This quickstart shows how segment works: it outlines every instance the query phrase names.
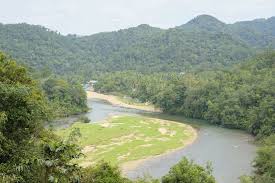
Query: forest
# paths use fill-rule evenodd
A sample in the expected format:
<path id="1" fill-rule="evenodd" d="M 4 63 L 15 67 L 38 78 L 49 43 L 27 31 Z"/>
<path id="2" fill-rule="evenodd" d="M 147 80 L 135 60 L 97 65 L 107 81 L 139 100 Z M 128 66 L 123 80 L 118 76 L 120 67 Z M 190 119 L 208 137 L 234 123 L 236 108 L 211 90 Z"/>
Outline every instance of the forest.
<path id="1" fill-rule="evenodd" d="M 112 32 L 100 33 L 88 36 L 69 35 L 65 36 L 41 26 L 25 24 L 0 24 L 0 49 L 12 56 L 25 66 L 41 70 L 48 69 L 52 70 L 54 74 L 64 75 L 69 77 L 73 75 L 81 81 L 86 81 L 95 76 L 99 73 L 129 70 L 134 70 L 145 73 L 158 72 L 188 72 L 194 70 L 206 70 L 234 64 L 242 61 L 266 49 L 273 49 L 275 46 L 274 17 L 267 19 L 259 19 L 251 21 L 239 22 L 232 24 L 226 24 L 211 16 L 207 15 L 201 15 L 183 25 L 168 29 L 162 29 L 143 24 L 136 27 Z"/>

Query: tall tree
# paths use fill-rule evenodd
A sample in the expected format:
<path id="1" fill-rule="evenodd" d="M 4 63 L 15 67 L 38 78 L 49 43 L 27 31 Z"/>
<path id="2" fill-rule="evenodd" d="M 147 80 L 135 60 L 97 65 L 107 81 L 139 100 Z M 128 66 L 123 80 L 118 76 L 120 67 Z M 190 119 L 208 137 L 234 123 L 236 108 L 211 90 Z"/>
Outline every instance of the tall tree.
<path id="1" fill-rule="evenodd" d="M 27 75 L 26 69 L 16 64 L 15 61 L 6 56 L 2 53 L 0 53 L 0 124 L 0 172 L 6 172 L 8 176 L 14 177 L 15 172 L 20 171 L 21 164 L 24 164 L 27 159 L 33 155 L 31 150 L 42 129 L 42 121 L 47 118 L 47 112 L 44 98 L 36 83 Z"/>

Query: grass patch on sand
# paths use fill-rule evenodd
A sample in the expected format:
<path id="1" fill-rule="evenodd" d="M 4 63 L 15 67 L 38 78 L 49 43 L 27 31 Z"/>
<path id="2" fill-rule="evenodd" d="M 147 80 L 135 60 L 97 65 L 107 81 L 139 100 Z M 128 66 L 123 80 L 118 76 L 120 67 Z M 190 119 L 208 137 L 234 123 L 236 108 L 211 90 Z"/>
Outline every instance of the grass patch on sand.
<path id="1" fill-rule="evenodd" d="M 79 144 L 83 149 L 84 155 L 86 156 L 77 161 L 83 166 L 89 166 L 101 160 L 105 160 L 113 164 L 119 164 L 134 160 L 144 159 L 145 158 L 151 156 L 159 155 L 174 149 L 184 146 L 194 139 L 196 133 L 191 126 L 175 122 L 158 119 L 142 117 L 143 116 L 120 116 L 118 117 L 113 117 L 101 123 L 88 124 L 80 123 L 76 123 L 70 127 L 70 128 L 56 131 L 57 134 L 63 138 L 67 138 L 71 131 L 76 128 L 80 129 L 81 135 L 79 140 Z"/>

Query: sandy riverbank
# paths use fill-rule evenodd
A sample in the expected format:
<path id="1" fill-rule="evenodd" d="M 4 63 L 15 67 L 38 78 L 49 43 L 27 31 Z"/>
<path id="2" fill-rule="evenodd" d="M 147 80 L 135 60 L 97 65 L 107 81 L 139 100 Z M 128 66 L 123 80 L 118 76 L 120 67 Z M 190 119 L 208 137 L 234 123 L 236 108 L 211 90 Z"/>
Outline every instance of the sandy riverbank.
<path id="1" fill-rule="evenodd" d="M 143 104 L 143 105 L 128 104 L 122 101 L 116 96 L 112 95 L 108 95 L 102 94 L 95 92 L 87 91 L 87 98 L 90 99 L 98 99 L 105 100 L 109 102 L 113 105 L 115 105 L 123 107 L 135 109 L 151 112 L 160 112 L 160 110 L 155 108 L 152 106 Z"/>

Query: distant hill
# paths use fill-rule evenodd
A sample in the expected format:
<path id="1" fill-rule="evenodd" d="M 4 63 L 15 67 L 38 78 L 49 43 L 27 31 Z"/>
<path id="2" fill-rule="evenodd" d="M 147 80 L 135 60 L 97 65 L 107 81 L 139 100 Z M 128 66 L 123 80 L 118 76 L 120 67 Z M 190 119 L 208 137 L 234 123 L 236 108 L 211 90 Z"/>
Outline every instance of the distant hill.
<path id="1" fill-rule="evenodd" d="M 221 33 L 227 34 L 231 36 L 235 39 L 240 40 L 252 47 L 261 48 L 265 47 L 266 48 L 275 48 L 275 16 L 268 19 L 258 19 L 251 21 L 247 21 L 239 22 L 232 24 L 226 24 L 220 21 L 214 17 L 207 15 L 200 15 L 187 23 L 181 26 L 182 29 L 186 30 L 195 31 L 193 30 L 201 31 Z"/>
<path id="2" fill-rule="evenodd" d="M 207 15 L 201 15 L 181 26 L 165 30 L 145 25 L 141 25 L 132 28 L 111 32 L 95 34 L 90 36 L 81 36 L 69 35 L 65 36 L 41 26 L 25 24 L 0 24 L 0 49 L 6 52 L 27 66 L 37 69 L 43 69 L 48 68 L 61 75 L 76 75 L 88 77 L 100 72 L 108 72 L 126 70 L 135 70 L 143 72 L 162 72 L 175 71 L 179 72 L 200 69 L 204 70 L 224 66 L 228 66 L 245 59 L 267 48 L 275 49 L 275 17 L 250 21 L 240 22 L 233 24 L 226 24 L 211 16 Z"/>
<path id="3" fill-rule="evenodd" d="M 230 28 L 228 28 L 232 35 L 242 40 L 249 45 L 256 47 L 266 47 L 275 48 L 275 17 L 272 17 L 268 19 L 257 19 L 253 21 L 238 22 L 234 24 L 227 26 Z"/>
<path id="4" fill-rule="evenodd" d="M 201 31 L 216 32 L 224 32 L 225 28 L 226 28 L 226 24 L 222 22 L 216 18 L 212 16 L 208 15 L 200 15 L 191 20 L 185 24 L 178 27 L 186 30 L 195 31 L 193 30 Z"/>

